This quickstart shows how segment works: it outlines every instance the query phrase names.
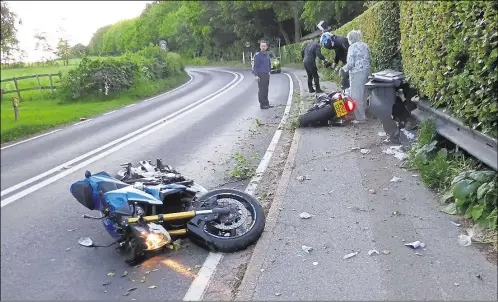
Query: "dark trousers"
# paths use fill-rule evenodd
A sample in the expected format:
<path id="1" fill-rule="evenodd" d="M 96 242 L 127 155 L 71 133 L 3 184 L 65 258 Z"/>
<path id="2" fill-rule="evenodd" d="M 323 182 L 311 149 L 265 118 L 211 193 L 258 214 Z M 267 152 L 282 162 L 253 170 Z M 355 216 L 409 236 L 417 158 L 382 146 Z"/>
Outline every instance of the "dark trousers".
<path id="1" fill-rule="evenodd" d="M 317 65 L 311 65 L 305 64 L 304 66 L 307 74 L 308 80 L 308 87 L 310 91 L 313 91 L 313 81 L 314 79 L 315 86 L 317 91 L 320 90 L 319 79 L 318 70 L 316 66 Z"/>
<path id="2" fill-rule="evenodd" d="M 258 73 L 257 75 L 259 78 L 258 87 L 259 89 L 258 93 L 258 97 L 260 105 L 261 106 L 269 105 L 268 95 L 269 87 L 270 74 L 268 73 Z"/>

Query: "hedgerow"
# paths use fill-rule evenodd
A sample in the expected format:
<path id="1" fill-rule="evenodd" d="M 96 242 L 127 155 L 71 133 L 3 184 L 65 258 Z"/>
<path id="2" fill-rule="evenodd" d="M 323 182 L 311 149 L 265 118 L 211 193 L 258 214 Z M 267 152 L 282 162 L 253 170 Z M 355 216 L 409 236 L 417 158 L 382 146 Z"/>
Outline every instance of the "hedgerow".
<path id="1" fill-rule="evenodd" d="M 497 1 L 407 1 L 400 3 L 401 31 L 401 47 L 404 71 L 412 85 L 417 88 L 421 96 L 429 99 L 434 107 L 445 107 L 451 110 L 454 116 L 461 118 L 475 129 L 488 133 L 496 137 L 498 124 L 496 99 L 497 83 L 498 32 L 496 30 L 498 26 Z"/>
<path id="2" fill-rule="evenodd" d="M 63 77 L 59 91 L 62 97 L 66 101 L 70 101 L 79 100 L 90 96 L 94 98 L 104 98 L 109 97 L 116 93 L 126 91 L 140 83 L 146 83 L 168 78 L 180 74 L 184 72 L 180 56 L 176 54 L 167 52 L 156 46 L 149 46 L 135 53 L 126 53 L 119 57 L 113 57 L 83 58 L 78 67 L 70 71 Z"/>

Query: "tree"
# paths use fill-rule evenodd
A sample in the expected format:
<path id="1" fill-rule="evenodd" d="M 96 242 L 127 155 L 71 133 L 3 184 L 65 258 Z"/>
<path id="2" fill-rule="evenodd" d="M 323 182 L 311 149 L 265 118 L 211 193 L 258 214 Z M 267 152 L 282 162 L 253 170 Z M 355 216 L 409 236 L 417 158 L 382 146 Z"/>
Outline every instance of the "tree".
<path id="1" fill-rule="evenodd" d="M 18 41 L 16 37 L 17 31 L 16 27 L 16 23 L 20 25 L 22 20 L 17 21 L 17 15 L 10 10 L 6 2 L 2 1 L 0 9 L 1 17 L 0 22 L 0 49 L 2 53 L 2 57 L 6 58 L 9 57 L 16 48 L 18 44 Z"/>
<path id="2" fill-rule="evenodd" d="M 63 61 L 64 66 L 68 66 L 69 64 L 70 50 L 71 48 L 67 39 L 59 38 L 59 41 L 57 47 L 56 54 L 58 58 L 58 59 Z"/>
<path id="3" fill-rule="evenodd" d="M 41 50 L 41 51 L 46 54 L 42 56 L 42 62 L 47 63 L 51 62 L 51 55 L 55 53 L 52 47 L 49 43 L 48 43 L 46 35 L 47 36 L 46 32 L 36 32 L 34 36 L 36 42 L 35 46 L 35 50 Z"/>
<path id="4" fill-rule="evenodd" d="M 70 58 L 81 58 L 87 55 L 88 55 L 88 47 L 80 43 L 79 43 L 70 48 Z"/>

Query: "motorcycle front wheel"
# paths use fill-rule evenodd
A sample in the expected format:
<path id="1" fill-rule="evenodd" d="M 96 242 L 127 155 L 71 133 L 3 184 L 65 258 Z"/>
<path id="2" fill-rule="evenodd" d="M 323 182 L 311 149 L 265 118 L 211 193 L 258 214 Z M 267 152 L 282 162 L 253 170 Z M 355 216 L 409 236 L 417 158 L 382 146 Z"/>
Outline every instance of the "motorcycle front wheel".
<path id="1" fill-rule="evenodd" d="M 220 218 L 218 221 L 209 222 L 203 230 L 206 236 L 208 236 L 212 246 L 208 247 L 217 252 L 230 253 L 239 251 L 245 249 L 256 242 L 260 237 L 263 232 L 265 225 L 265 217 L 263 209 L 260 203 L 253 196 L 241 191 L 229 189 L 218 189 L 207 193 L 201 197 L 201 200 L 206 200 L 216 197 L 217 207 L 230 206 L 237 206 L 238 215 L 232 215 Z"/>

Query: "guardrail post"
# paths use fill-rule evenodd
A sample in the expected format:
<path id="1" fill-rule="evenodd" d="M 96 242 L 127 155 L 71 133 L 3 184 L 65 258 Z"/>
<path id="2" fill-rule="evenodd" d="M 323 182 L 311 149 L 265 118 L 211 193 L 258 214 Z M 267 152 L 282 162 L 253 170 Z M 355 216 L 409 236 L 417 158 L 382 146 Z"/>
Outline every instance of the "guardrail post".
<path id="1" fill-rule="evenodd" d="M 55 93 L 54 92 L 52 77 L 52 74 L 49 74 L 49 78 L 50 84 L 51 94 Z"/>

